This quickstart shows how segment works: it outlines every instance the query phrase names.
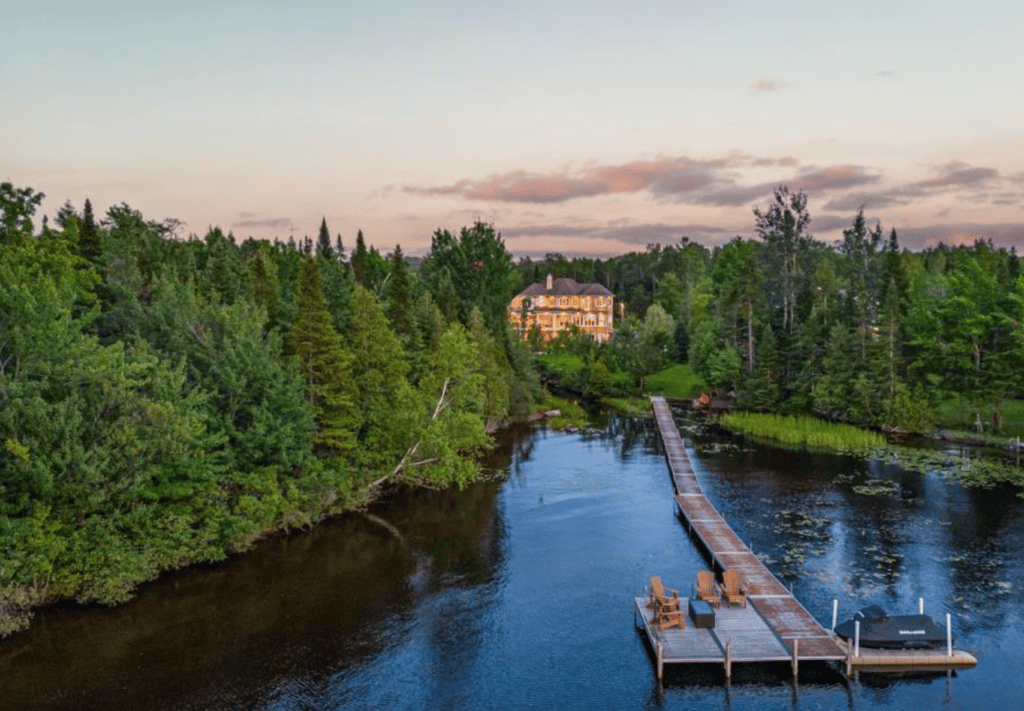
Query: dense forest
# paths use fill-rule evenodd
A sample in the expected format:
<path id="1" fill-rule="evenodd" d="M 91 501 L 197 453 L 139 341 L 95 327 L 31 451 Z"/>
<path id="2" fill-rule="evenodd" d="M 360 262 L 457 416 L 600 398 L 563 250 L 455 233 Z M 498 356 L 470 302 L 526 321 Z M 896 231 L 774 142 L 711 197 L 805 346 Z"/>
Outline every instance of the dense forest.
<path id="1" fill-rule="evenodd" d="M 884 429 L 924 432 L 932 425 L 936 406 L 954 396 L 970 411 L 979 431 L 1000 433 L 1006 400 L 1024 396 L 1024 281 L 1016 249 L 997 249 L 988 241 L 954 247 L 940 243 L 917 253 L 900 249 L 896 230 L 868 224 L 860 210 L 833 246 L 812 238 L 806 195 L 779 187 L 768 206 L 754 210 L 754 238 L 737 237 L 712 250 L 683 238 L 676 246 L 649 245 L 646 251 L 603 260 L 548 255 L 543 261 L 521 260 L 517 267 L 525 282 L 540 280 L 546 273 L 605 284 L 626 307 L 625 317 L 617 320 L 614 341 L 599 346 L 569 339 L 554 346 L 576 351 L 599 377 L 580 381 L 599 390 L 631 383 L 614 377 L 624 369 L 641 378 L 673 361 L 689 362 L 704 379 L 743 410 L 814 415 L 832 421 Z"/>
<path id="2" fill-rule="evenodd" d="M 969 247 L 937 246 L 916 254 L 900 249 L 895 232 L 868 225 L 860 212 L 835 246 L 811 238 L 805 195 L 778 188 L 770 205 L 754 211 L 755 239 L 737 238 L 712 250 L 687 240 L 605 260 L 548 255 L 543 260 L 513 259 L 491 224 L 436 231 L 423 259 L 407 259 L 400 246 L 383 256 L 357 233 L 351 251 L 322 221 L 317 237 L 285 242 L 235 238 L 217 228 L 184 237 L 176 220 L 150 221 L 126 204 L 112 206 L 98 219 L 88 199 L 80 209 L 69 202 L 35 224 L 41 192 L 0 184 L 0 456 L 0 635 L 24 625 L 33 607 L 60 599 L 107 604 L 126 600 L 138 584 L 171 567 L 224 558 L 270 532 L 311 526 L 327 515 L 364 505 L 392 485 L 463 485 L 478 476 L 477 456 L 489 443 L 487 428 L 537 408 L 544 395 L 533 354 L 537 334 L 516 334 L 508 327 L 507 304 L 517 291 L 549 274 L 602 283 L 617 296 L 616 337 L 603 345 L 569 332 L 548 347 L 575 351 L 585 366 L 576 390 L 599 394 L 636 394 L 646 376 L 673 362 L 687 362 L 741 409 L 809 414 L 865 426 L 923 431 L 938 400 L 954 394 L 966 398 L 982 428 L 999 430 L 1003 402 L 1024 392 L 1024 282 L 1017 254 L 980 241 Z"/>
<path id="3" fill-rule="evenodd" d="M 360 232 L 350 256 L 322 222 L 317 238 L 297 243 L 242 241 L 213 227 L 204 237 L 177 238 L 177 221 L 150 222 L 126 204 L 114 205 L 98 220 L 88 199 L 80 211 L 67 202 L 37 231 L 32 217 L 44 195 L 6 183 L 0 186 L 0 526 L 0 634 L 23 624 L 32 607 L 58 598 L 111 603 L 126 600 L 138 583 L 184 563 L 219 560 L 271 531 L 311 525 L 327 515 L 362 505 L 388 486 L 465 484 L 477 476 L 477 456 L 489 443 L 487 426 L 532 409 L 541 387 L 525 345 L 507 329 L 507 295 L 516 286 L 512 259 L 491 227 L 478 223 L 454 236 L 442 229 L 414 274 L 397 246 L 389 259 L 367 246 Z M 470 260 L 487 266 L 468 270 Z"/>

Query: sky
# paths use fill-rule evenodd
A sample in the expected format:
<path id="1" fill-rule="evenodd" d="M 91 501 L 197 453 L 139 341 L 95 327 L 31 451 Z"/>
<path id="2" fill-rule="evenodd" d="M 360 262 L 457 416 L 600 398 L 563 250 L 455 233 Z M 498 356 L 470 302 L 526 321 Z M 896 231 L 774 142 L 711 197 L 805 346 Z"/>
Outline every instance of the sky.
<path id="1" fill-rule="evenodd" d="M 358 231 L 385 255 L 399 244 L 407 256 L 426 253 L 436 229 L 458 230 L 479 220 L 493 224 L 514 256 L 613 256 L 687 238 L 712 248 L 738 236 L 755 238 L 753 209 L 766 208 L 779 184 L 807 193 L 812 236 L 832 245 L 859 210 L 910 249 L 988 239 L 998 246 L 1024 246 L 1024 4 L 1013 0 L 746 2 L 675 0 L 671 2 L 363 2 L 46 2 L 6 7 L 0 26 L 0 180 L 46 193 L 36 220 L 70 201 L 79 210 L 88 197 L 97 216 L 124 202 L 151 220 L 181 219 L 180 236 L 203 235 L 214 225 L 242 240 L 316 236 L 322 218 L 349 249 Z"/>

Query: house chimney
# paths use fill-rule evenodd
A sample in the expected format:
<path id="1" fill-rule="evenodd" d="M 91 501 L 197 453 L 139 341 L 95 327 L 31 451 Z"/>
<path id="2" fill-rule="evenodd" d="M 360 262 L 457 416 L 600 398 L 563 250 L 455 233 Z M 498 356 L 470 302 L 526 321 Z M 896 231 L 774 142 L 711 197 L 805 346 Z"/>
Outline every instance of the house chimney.
<path id="1" fill-rule="evenodd" d="M 547 276 L 546 285 L 546 289 L 550 292 L 553 288 L 553 278 L 550 272 Z"/>

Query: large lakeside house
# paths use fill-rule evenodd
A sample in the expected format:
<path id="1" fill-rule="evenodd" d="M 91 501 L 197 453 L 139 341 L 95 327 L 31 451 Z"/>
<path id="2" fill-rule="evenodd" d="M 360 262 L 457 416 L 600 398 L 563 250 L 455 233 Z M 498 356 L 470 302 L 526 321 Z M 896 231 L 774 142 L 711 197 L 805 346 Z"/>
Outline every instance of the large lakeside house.
<path id="1" fill-rule="evenodd" d="M 589 334 L 598 341 L 607 341 L 613 333 L 613 293 L 599 283 L 579 283 L 568 277 L 554 279 L 549 273 L 545 283 L 534 283 L 515 296 L 508 306 L 510 324 L 526 337 L 534 323 L 540 325 L 542 340 L 546 342 L 574 324 L 582 331 Z"/>

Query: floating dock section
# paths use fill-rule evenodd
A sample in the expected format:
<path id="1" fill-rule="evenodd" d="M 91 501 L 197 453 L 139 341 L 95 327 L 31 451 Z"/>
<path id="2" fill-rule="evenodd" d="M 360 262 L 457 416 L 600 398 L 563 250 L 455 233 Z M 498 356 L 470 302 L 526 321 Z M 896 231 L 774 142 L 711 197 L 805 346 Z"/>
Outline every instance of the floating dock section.
<path id="1" fill-rule="evenodd" d="M 853 666 L 910 666 L 933 665 L 956 666 L 976 664 L 976 658 L 964 652 L 949 653 L 945 650 L 859 650 L 859 657 L 852 647 L 821 626 L 814 618 L 743 543 L 703 493 L 667 402 L 661 397 L 651 397 L 652 404 L 675 489 L 675 501 L 689 531 L 699 542 L 718 570 L 738 570 L 742 579 L 749 608 L 728 607 L 724 602 L 717 610 L 714 629 L 698 629 L 688 620 L 687 629 L 661 629 L 654 624 L 644 598 L 636 598 L 635 619 L 643 619 L 643 628 L 655 653 L 659 679 L 665 663 L 723 663 L 728 677 L 733 662 L 789 661 L 797 675 L 800 661 L 844 661 L 848 674 Z M 670 577 L 664 582 L 671 587 L 679 583 Z"/>

